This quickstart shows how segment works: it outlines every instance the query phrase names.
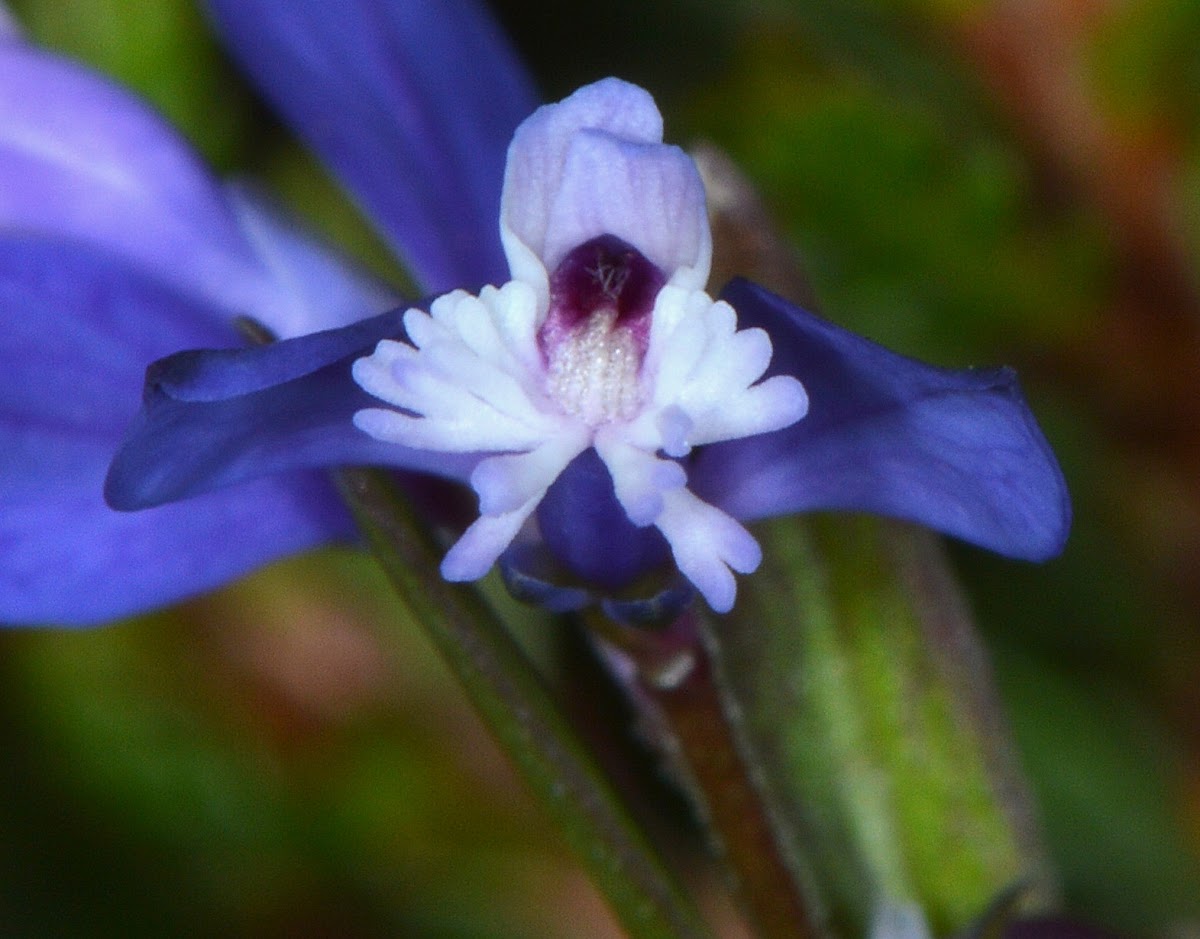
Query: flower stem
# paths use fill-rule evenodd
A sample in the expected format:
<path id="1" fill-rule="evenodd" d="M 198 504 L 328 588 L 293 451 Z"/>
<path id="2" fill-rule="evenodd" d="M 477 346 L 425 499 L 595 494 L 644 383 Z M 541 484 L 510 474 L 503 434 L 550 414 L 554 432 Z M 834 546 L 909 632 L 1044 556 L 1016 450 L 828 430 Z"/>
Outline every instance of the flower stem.
<path id="1" fill-rule="evenodd" d="M 759 774 L 755 774 L 742 742 L 736 707 L 722 693 L 719 677 L 705 647 L 695 609 L 690 609 L 662 634 L 633 631 L 590 617 L 590 625 L 603 639 L 633 660 L 638 670 L 638 691 L 655 709 L 664 750 L 681 764 L 678 768 L 706 822 L 708 832 L 734 881 L 735 889 L 755 933 L 765 939 L 811 939 L 819 933 L 793 864 L 772 814 Z"/>
<path id="2" fill-rule="evenodd" d="M 476 708 L 563 833 L 630 935 L 642 939 L 680 939 L 710 936 L 701 917 L 631 818 L 583 747 L 530 661 L 492 610 L 473 589 L 444 582 L 438 572 L 439 548 L 382 471 L 340 470 L 334 478 L 384 570 L 470 698 Z"/>

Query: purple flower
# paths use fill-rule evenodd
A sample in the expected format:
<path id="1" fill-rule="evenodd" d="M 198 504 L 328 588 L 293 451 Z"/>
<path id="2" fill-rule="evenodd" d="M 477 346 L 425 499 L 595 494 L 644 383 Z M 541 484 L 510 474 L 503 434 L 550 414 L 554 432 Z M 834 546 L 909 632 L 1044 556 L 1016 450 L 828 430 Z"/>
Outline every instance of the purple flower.
<path id="1" fill-rule="evenodd" d="M 564 472 L 587 450 L 599 457 L 625 522 L 666 543 L 678 569 L 718 611 L 731 609 L 736 591 L 731 570 L 750 573 L 762 560 L 757 543 L 735 519 L 690 491 L 685 463 L 696 447 L 777 431 L 798 421 L 808 408 L 804 389 L 795 377 L 781 375 L 759 382 L 771 359 L 771 341 L 763 329 L 737 330 L 735 310 L 705 294 L 712 246 L 702 181 L 692 160 L 682 150 L 662 144 L 662 120 L 649 94 L 634 86 L 610 79 L 585 87 L 561 103 L 543 107 L 520 126 L 509 149 L 499 226 L 513 278 L 499 288 L 485 287 L 478 297 L 457 290 L 405 315 L 406 340 L 386 340 L 352 369 L 358 385 L 393 407 L 364 409 L 354 416 L 358 427 L 373 437 L 417 451 L 477 455 L 469 477 L 482 513 L 447 554 L 441 571 L 451 581 L 481 578 L 526 526 Z M 638 571 L 619 561 L 584 573 L 615 588 Z M 567 542 L 588 535 L 568 512 L 562 519 Z"/>
<path id="2" fill-rule="evenodd" d="M 213 1 L 218 25 L 266 94 L 339 174 L 437 299 L 367 319 L 377 292 L 244 197 L 214 185 L 161 126 L 97 80 L 25 49 L 19 53 L 72 76 L 77 86 L 63 93 L 75 123 L 101 126 L 100 140 L 125 141 L 130 131 L 108 114 L 116 100 L 150 144 L 108 159 L 145 189 L 128 211 L 81 158 L 79 189 L 101 208 L 79 223 L 73 198 L 57 213 L 27 208 L 37 234 L 0 244 L 0 291 L 22 283 L 32 326 L 25 343 L 0 346 L 18 370 L 54 321 L 58 331 L 15 386 L 38 407 L 0 411 L 26 441 L 0 473 L 27 492 L 19 536 L 33 548 L 23 570 L 0 569 L 0 618 L 96 621 L 205 589 L 271 558 L 345 534 L 345 520 L 313 469 L 364 462 L 430 473 L 472 485 L 481 513 L 446 557 L 443 572 L 454 580 L 478 578 L 499 558 L 529 581 L 533 558 L 607 594 L 671 563 L 719 610 L 734 603 L 734 575 L 757 567 L 759 548 L 740 522 L 775 514 L 829 507 L 906 517 L 1016 558 L 1043 559 L 1062 549 L 1070 510 L 1058 466 L 1007 370 L 947 372 L 897 356 L 739 280 L 715 302 L 705 291 L 711 247 L 700 178 L 683 151 L 662 144 L 661 118 L 646 92 L 611 78 L 534 112 L 524 80 L 488 20 L 469 3 Z M 155 508 L 123 517 L 99 507 L 97 468 L 130 404 L 127 374 L 171 347 L 227 346 L 175 355 L 151 365 L 142 408 L 107 477 L 107 499 L 120 509 Z M 48 355 L 82 380 L 107 422 L 60 420 L 69 407 L 45 377 Z M 246 313 L 289 339 L 264 347 L 238 349 L 228 320 Z M 53 169 L 9 165 L 0 150 L 0 172 L 51 193 Z M 123 359 L 59 340 L 86 331 L 117 347 Z M 31 105 L 26 118 L 57 148 L 62 125 L 39 124 Z M 132 530 L 148 548 L 136 558 L 121 553 Z M 161 577 L 136 568 L 154 555 L 170 567 Z M 52 602 L 47 584 L 84 569 Z M 81 511 L 53 510 L 61 493 L 70 493 Z M 74 556 L 81 539 L 94 545 L 87 565 Z M 14 69 L 32 87 L 33 65 Z M 23 596 L 21 579 L 44 586 Z"/>
<path id="3" fill-rule="evenodd" d="M 92 624 L 147 610 L 220 585 L 270 560 L 352 534 L 350 519 L 321 472 L 284 472 L 141 514 L 112 511 L 102 497 L 105 472 L 139 406 L 146 365 L 181 348 L 244 346 L 232 321 L 248 314 L 285 338 L 345 325 L 393 307 L 397 299 L 320 246 L 244 188 L 219 184 L 172 129 L 131 96 L 84 68 L 22 43 L 16 33 L 0 27 L 0 387 L 0 622 Z M 426 289 L 493 276 L 503 268 L 499 246 L 477 235 L 498 210 L 504 149 L 518 121 L 536 104 L 527 81 L 486 12 L 468 0 L 393 4 L 361 2 L 214 3 L 214 13 L 232 48 L 245 53 L 263 85 L 336 168 Z"/>

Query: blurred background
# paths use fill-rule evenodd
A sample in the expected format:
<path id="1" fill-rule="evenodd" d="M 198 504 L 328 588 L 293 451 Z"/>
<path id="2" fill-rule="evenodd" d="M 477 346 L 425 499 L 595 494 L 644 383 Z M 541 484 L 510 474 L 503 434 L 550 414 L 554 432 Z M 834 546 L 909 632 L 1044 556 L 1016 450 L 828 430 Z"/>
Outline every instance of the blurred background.
<path id="1" fill-rule="evenodd" d="M 1076 529 L 1063 558 L 1038 568 L 952 548 L 983 630 L 1072 912 L 1135 935 L 1200 936 L 1200 41 L 1200 5 L 1193 0 L 610 0 L 603 4 L 500 0 L 494 6 L 550 101 L 609 73 L 643 84 L 657 95 L 673 142 L 711 141 L 738 160 L 794 243 L 826 315 L 896 349 L 943 365 L 1012 364 L 1062 461 L 1075 499 Z M 159 935 L 519 937 L 617 936 L 600 902 L 367 559 L 334 550 L 279 564 L 219 593 L 166 612 L 94 632 L 0 632 L 0 934 L 22 936 Z M 263 109 L 227 63 L 190 0 L 14 0 L 12 6 L 34 39 L 113 75 L 162 109 L 220 170 L 264 176 L 304 218 L 386 276 L 402 276 L 332 183 Z M 686 825 L 677 802 L 662 809 Z"/>

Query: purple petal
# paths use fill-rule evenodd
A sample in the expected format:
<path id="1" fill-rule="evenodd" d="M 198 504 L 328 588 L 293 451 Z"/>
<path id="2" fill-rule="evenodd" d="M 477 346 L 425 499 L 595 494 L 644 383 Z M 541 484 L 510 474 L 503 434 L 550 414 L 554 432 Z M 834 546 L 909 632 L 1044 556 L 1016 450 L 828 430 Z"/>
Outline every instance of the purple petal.
<path id="1" fill-rule="evenodd" d="M 465 0 L 409 0 L 400 4 L 378 0 L 209 0 L 215 19 L 232 51 L 273 104 L 343 180 L 400 253 L 424 288 L 431 293 L 507 278 L 496 232 L 505 152 L 515 126 L 537 106 L 529 81 L 494 21 L 481 5 Z"/>
<path id="2" fill-rule="evenodd" d="M 142 611 L 215 586 L 271 559 L 314 545 L 346 530 L 347 518 L 319 479 L 282 479 L 172 509 L 130 516 L 111 511 L 101 496 L 105 470 L 138 406 L 141 378 L 148 361 L 180 346 L 220 343 L 233 334 L 212 310 L 153 281 L 116 258 L 77 245 L 12 237 L 0 238 L 0 306 L 6 319 L 0 338 L 0 488 L 5 509 L 0 514 L 0 623 L 93 623 Z"/>
<path id="3" fill-rule="evenodd" d="M 91 445 L 74 452 L 65 447 L 40 461 L 44 493 L 6 505 L 0 523 L 0 622 L 12 625 L 94 625 L 148 611 L 215 588 L 276 559 L 351 535 L 351 520 L 326 479 L 314 474 L 297 474 L 265 480 L 140 513 L 119 513 L 105 506 L 101 494 L 110 448 Z"/>
<path id="4" fill-rule="evenodd" d="M 262 295 L 270 288 L 219 187 L 181 139 L 152 112 L 124 92 L 78 66 L 19 43 L 0 43 L 0 227 L 82 240 L 123 255 L 161 279 L 168 279 L 194 294 L 240 312 L 252 312 L 270 305 Z"/>
<path id="5" fill-rule="evenodd" d="M 184 352 L 154 363 L 148 371 L 143 409 L 113 462 L 106 485 L 106 496 L 113 507 L 129 510 L 163 504 L 266 475 L 296 470 L 354 465 L 380 465 L 420 471 L 465 481 L 479 458 L 474 454 L 452 455 L 412 449 L 376 440 L 353 426 L 353 413 L 378 403 L 359 388 L 350 374 L 353 360 L 370 352 L 380 339 L 402 337 L 401 309 L 350 326 L 250 349 Z"/>
<path id="6" fill-rule="evenodd" d="M 515 542 L 498 559 L 498 568 L 509 593 L 520 601 L 541 607 L 555 613 L 575 612 L 594 602 L 593 594 L 583 587 L 556 583 L 554 578 L 562 573 L 553 557 L 541 542 Z"/>
<path id="7" fill-rule="evenodd" d="M 1061 471 L 1009 369 L 956 371 L 928 366 L 889 351 L 790 304 L 758 286 L 741 280 L 729 284 L 723 295 L 738 311 L 740 326 L 760 326 L 770 334 L 775 349 L 769 374 L 789 373 L 805 384 L 811 404 L 807 417 L 779 432 L 703 448 L 689 471 L 690 484 L 697 494 L 744 520 L 808 510 L 834 509 L 867 512 L 911 520 L 1009 556 L 1040 561 L 1060 553 L 1070 526 L 1070 502 Z"/>
<path id="8" fill-rule="evenodd" d="M 0 45 L 0 227 L 85 242 L 124 257 L 154 277 L 202 300 L 216 322 L 240 314 L 253 315 L 282 337 L 335 326 L 388 309 L 394 302 L 382 289 L 301 234 L 297 227 L 241 188 L 227 190 L 212 178 L 184 141 L 151 111 L 117 87 L 78 66 L 19 44 Z"/>
<path id="9" fill-rule="evenodd" d="M 657 630 L 662 630 L 677 622 L 682 614 L 695 598 L 697 590 L 681 576 L 651 596 L 629 600 L 606 597 L 600 599 L 600 606 L 605 616 L 614 621 L 630 627 L 651 628 Z"/>
<path id="10" fill-rule="evenodd" d="M 559 562 L 586 583 L 612 589 L 623 587 L 653 567 L 666 562 L 670 555 L 665 539 L 655 527 L 634 527 L 616 499 L 611 474 L 594 449 L 590 448 L 575 459 L 551 486 L 537 510 L 537 519 L 545 545 Z"/>
<path id="11" fill-rule="evenodd" d="M 147 363 L 179 346 L 214 345 L 236 341 L 235 333 L 214 311 L 159 284 L 114 257 L 78 244 L 8 234 L 0 237 L 0 307 L 4 312 L 4 327 L 0 331 L 0 382 L 3 417 L 8 433 L 41 435 L 49 430 L 71 437 L 110 436 L 115 441 L 138 409 L 140 384 Z M 11 448 L 5 447 L 3 457 L 12 457 Z"/>

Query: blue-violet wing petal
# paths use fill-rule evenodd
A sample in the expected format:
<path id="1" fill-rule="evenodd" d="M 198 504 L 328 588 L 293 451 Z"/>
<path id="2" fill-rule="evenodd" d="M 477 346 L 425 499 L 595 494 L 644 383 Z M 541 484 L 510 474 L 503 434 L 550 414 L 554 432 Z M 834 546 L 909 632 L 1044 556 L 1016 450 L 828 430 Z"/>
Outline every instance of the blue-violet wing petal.
<path id="1" fill-rule="evenodd" d="M 471 0 L 345 0 L 208 0 L 215 20 L 229 47 L 266 96 L 344 182 L 398 250 L 424 289 L 431 293 L 505 279 L 506 268 L 497 233 L 505 153 L 515 127 L 537 104 L 523 69 L 487 10 Z"/>
<path id="2" fill-rule="evenodd" d="M 351 362 L 373 349 L 380 339 L 403 337 L 400 309 L 350 326 L 249 349 L 183 352 L 154 363 L 147 372 L 143 408 L 112 464 L 104 492 L 113 507 L 133 510 L 175 501 L 258 477 L 295 470 L 355 465 L 379 465 L 419 471 L 466 481 L 479 458 L 473 454 L 449 455 L 377 441 L 352 425 L 353 413 L 378 403 L 358 387 L 351 375 Z"/>
<path id="3" fill-rule="evenodd" d="M 307 473 L 278 476 L 140 513 L 117 512 L 105 505 L 101 493 L 111 448 L 92 445 L 74 451 L 62 447 L 42 463 L 45 493 L 6 505 L 0 519 L 0 623 L 7 625 L 96 625 L 148 611 L 212 590 L 273 560 L 351 536 L 353 525 L 329 482 L 319 474 Z"/>
<path id="4" fill-rule="evenodd" d="M 147 362 L 178 347 L 220 342 L 226 333 L 214 312 L 153 281 L 114 257 L 70 243 L 0 237 L 0 304 L 6 324 L 0 331 L 0 483 L 0 624 L 95 623 L 140 612 L 215 586 L 272 559 L 310 546 L 346 531 L 350 522 L 321 478 L 279 479 L 164 510 L 132 515 L 112 511 L 101 495 L 106 468 L 139 404 L 139 388 Z"/>
<path id="5" fill-rule="evenodd" d="M 835 509 L 866 512 L 908 519 L 1011 557 L 1040 561 L 1060 553 L 1071 525 L 1069 496 L 1057 461 L 1020 393 L 1014 374 L 1008 369 L 954 371 L 926 365 L 887 350 L 800 309 L 753 283 L 735 280 L 722 295 L 738 312 L 740 326 L 759 326 L 770 334 L 774 350 L 769 374 L 791 374 L 803 383 L 811 400 L 808 415 L 793 426 L 767 435 L 705 447 L 689 470 L 690 486 L 701 496 L 743 520 L 807 510 Z"/>

